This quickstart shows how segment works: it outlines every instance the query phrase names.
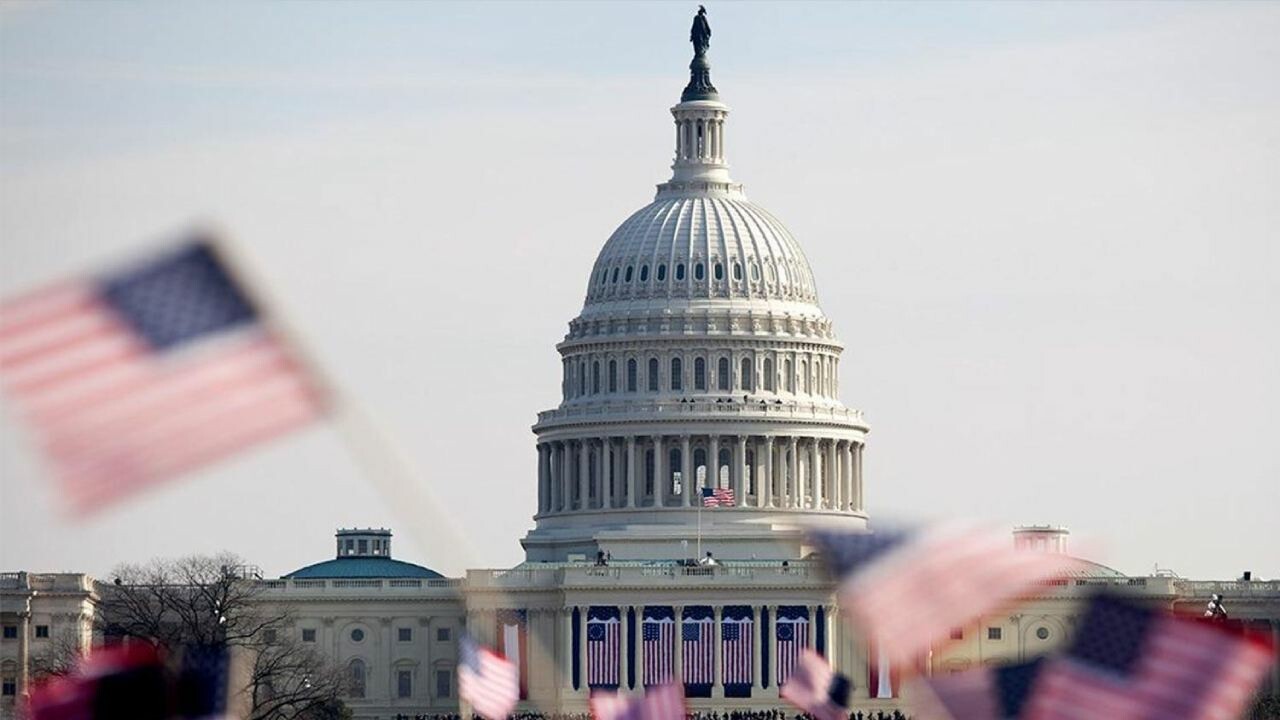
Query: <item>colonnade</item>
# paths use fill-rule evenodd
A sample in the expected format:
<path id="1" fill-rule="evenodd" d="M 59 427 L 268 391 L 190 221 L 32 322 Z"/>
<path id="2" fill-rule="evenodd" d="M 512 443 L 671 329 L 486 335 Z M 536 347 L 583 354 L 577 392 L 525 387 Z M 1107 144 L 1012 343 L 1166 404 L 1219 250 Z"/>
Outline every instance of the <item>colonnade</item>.
<path id="1" fill-rule="evenodd" d="M 724 162 L 724 117 L 715 118 L 679 118 L 675 121 L 676 129 L 676 159 L 685 161 Z"/>
<path id="2" fill-rule="evenodd" d="M 777 623 L 779 607 L 798 607 L 794 605 L 749 605 L 752 622 L 751 696 L 762 696 L 766 690 L 775 696 L 779 685 Z M 590 605 L 564 607 L 559 610 L 560 659 L 564 688 L 587 694 L 587 669 L 588 657 L 587 625 Z M 618 678 L 620 691 L 643 691 L 645 661 L 643 635 L 644 605 L 617 605 L 623 624 L 620 634 Z M 829 665 L 836 667 L 836 647 L 844 641 L 845 625 L 838 621 L 836 606 L 826 605 L 803 605 L 807 618 L 807 647 L 816 649 L 820 646 Z M 724 652 L 722 606 L 711 606 L 714 620 L 712 690 L 712 698 L 724 697 Z M 683 646 L 678 628 L 673 635 L 671 677 L 677 681 L 683 677 Z M 673 611 L 677 628 L 681 626 L 685 606 L 660 605 Z M 822 643 L 817 642 L 818 608 L 823 608 Z M 768 633 L 762 632 L 762 621 L 767 617 Z M 576 656 L 579 673 L 576 679 L 573 672 Z M 634 617 L 634 628 L 629 623 L 629 617 Z M 575 608 L 577 628 L 575 632 Z"/>
<path id="3" fill-rule="evenodd" d="M 597 509 L 616 509 L 646 507 L 693 507 L 701 504 L 700 487 L 733 488 L 736 506 L 745 508 L 816 509 L 855 511 L 863 509 L 862 443 L 853 440 L 794 435 L 659 435 L 586 437 L 538 443 L 538 513 L 548 514 Z"/>

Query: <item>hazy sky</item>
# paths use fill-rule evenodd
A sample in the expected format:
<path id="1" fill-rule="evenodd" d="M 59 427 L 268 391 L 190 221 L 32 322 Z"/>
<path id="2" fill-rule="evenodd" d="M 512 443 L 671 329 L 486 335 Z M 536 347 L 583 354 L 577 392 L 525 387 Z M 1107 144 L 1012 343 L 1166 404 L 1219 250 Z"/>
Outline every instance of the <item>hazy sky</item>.
<path id="1" fill-rule="evenodd" d="M 218 223 L 236 239 L 329 371 L 397 438 L 438 501 L 437 507 L 393 507 L 353 462 L 338 430 L 323 426 L 164 487 L 77 525 L 64 517 L 12 410 L 1 413 L 0 570 L 105 572 L 118 561 L 229 548 L 277 575 L 330 556 L 335 526 L 393 525 L 398 556 L 449 572 L 518 563 L 535 500 L 534 414 L 559 402 L 558 342 L 580 307 L 593 258 L 612 230 L 670 174 L 671 116 L 688 71 L 688 25 L 696 4 L 4 3 L 0 17 L 0 296 L 86 268 L 204 220 Z M 713 80 L 732 109 L 726 140 L 732 171 L 750 196 L 788 223 L 814 266 L 821 303 L 845 344 L 841 399 L 868 414 L 867 501 L 872 518 L 950 516 L 1068 525 L 1098 559 L 1133 574 L 1160 565 L 1197 578 L 1280 577 L 1280 42 L 1280 3 L 945 3 L 711 4 Z M 438 525 L 446 514 L 465 529 L 476 555 L 466 559 Z"/>

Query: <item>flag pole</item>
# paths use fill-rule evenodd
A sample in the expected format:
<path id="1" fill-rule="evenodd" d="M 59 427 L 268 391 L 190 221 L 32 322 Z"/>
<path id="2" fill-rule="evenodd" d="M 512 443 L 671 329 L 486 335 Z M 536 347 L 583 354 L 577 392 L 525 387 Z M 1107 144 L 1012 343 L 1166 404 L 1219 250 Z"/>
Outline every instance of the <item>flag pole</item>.
<path id="1" fill-rule="evenodd" d="M 699 492 L 697 518 L 697 537 L 695 561 L 700 561 L 702 557 L 701 544 L 701 530 L 702 526 L 701 519 L 701 515 L 704 503 L 702 496 L 702 490 L 700 487 Z"/>

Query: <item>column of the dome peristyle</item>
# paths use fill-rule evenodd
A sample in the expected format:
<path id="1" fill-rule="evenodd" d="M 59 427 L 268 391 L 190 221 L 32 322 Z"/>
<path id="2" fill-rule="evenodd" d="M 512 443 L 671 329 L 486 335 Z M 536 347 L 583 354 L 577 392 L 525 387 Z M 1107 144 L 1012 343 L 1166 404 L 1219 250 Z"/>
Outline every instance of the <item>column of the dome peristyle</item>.
<path id="1" fill-rule="evenodd" d="M 610 490 L 611 484 L 611 466 L 612 464 L 610 439 L 606 436 L 600 439 L 601 445 L 600 480 L 600 489 L 599 494 L 601 508 L 608 508 L 612 506 L 612 499 Z"/>
<path id="2" fill-rule="evenodd" d="M 627 500 L 626 507 L 631 508 L 636 507 L 637 484 L 636 479 L 636 455 L 635 438 L 629 435 L 626 439 L 626 470 Z"/>
<path id="3" fill-rule="evenodd" d="M 654 434 L 653 438 L 654 468 L 654 506 L 661 507 L 665 505 L 669 481 L 665 468 L 663 445 L 663 436 Z"/>
<path id="4" fill-rule="evenodd" d="M 826 449 L 827 453 L 826 468 L 826 475 L 830 496 L 827 502 L 827 507 L 838 509 L 840 498 L 838 472 L 838 466 L 836 456 L 836 449 L 837 441 L 833 439 L 827 441 Z"/>
<path id="5" fill-rule="evenodd" d="M 764 451 L 763 476 L 761 485 L 758 491 L 758 507 L 770 507 L 772 503 L 772 488 L 774 473 L 774 436 L 767 436 L 763 439 Z"/>
<path id="6" fill-rule="evenodd" d="M 809 476 L 810 480 L 812 497 L 812 507 L 819 510 L 823 504 L 823 497 L 819 438 L 814 438 L 810 442 Z"/>
<path id="7" fill-rule="evenodd" d="M 695 501 L 693 485 L 694 480 L 692 466 L 691 439 L 688 434 L 681 436 L 682 486 L 682 505 L 687 507 L 692 506 Z"/>
<path id="8" fill-rule="evenodd" d="M 578 441 L 578 505 L 578 509 L 583 510 L 588 509 L 588 484 L 590 471 L 589 464 L 589 443 L 584 439 Z"/>
<path id="9" fill-rule="evenodd" d="M 739 435 L 735 441 L 735 495 L 735 502 L 738 507 L 745 507 L 747 491 L 747 474 L 746 451 L 747 436 Z"/>
<path id="10" fill-rule="evenodd" d="M 713 488 L 719 488 L 719 436 L 714 434 L 709 436 L 708 442 L 709 446 L 707 462 L 706 465 L 708 469 L 707 486 Z"/>
<path id="11" fill-rule="evenodd" d="M 800 507 L 800 499 L 802 495 L 798 459 L 798 438 L 791 435 L 788 439 L 788 452 L 789 474 L 786 493 L 786 508 L 792 508 Z"/>

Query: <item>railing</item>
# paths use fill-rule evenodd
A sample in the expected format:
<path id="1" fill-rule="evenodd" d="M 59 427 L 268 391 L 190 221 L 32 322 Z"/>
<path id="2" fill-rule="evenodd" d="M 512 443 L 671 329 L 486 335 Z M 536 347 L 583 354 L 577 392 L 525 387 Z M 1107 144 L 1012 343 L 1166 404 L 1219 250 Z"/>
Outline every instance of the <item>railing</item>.
<path id="1" fill-rule="evenodd" d="M 71 573 L 35 574 L 22 572 L 0 573 L 0 588 L 52 592 L 91 592 L 93 588 L 93 580 L 88 575 Z"/>
<path id="2" fill-rule="evenodd" d="M 787 403 L 775 404 L 759 401 L 717 403 L 712 400 L 699 399 L 684 403 L 677 401 L 631 402 L 624 400 L 616 404 L 563 407 L 538 413 L 538 424 L 555 420 L 567 420 L 583 418 L 596 418 L 663 415 L 670 416 L 688 416 L 707 415 L 758 418 L 800 419 L 811 420 L 832 420 L 861 423 L 864 419 L 862 411 L 838 406 Z"/>
<path id="3" fill-rule="evenodd" d="M 805 562 L 783 565 L 777 562 L 757 561 L 751 563 L 687 566 L 675 564 L 593 565 L 565 565 L 546 568 L 527 568 L 511 570 L 470 570 L 467 577 L 468 587 L 474 589 L 493 588 L 497 589 L 570 587 L 579 586 L 606 586 L 623 584 L 674 583 L 679 585 L 711 583 L 737 584 L 744 582 L 761 585 L 784 585 L 798 582 L 811 583 L 829 583 L 829 576 L 816 564 Z"/>
<path id="4" fill-rule="evenodd" d="M 270 590 L 300 590 L 341 591 L 357 589 L 400 590 L 413 589 L 452 589 L 462 587 L 463 581 L 457 578 L 397 578 L 379 579 L 353 578 L 345 579 L 287 579 L 265 580 L 259 582 L 260 587 Z"/>

